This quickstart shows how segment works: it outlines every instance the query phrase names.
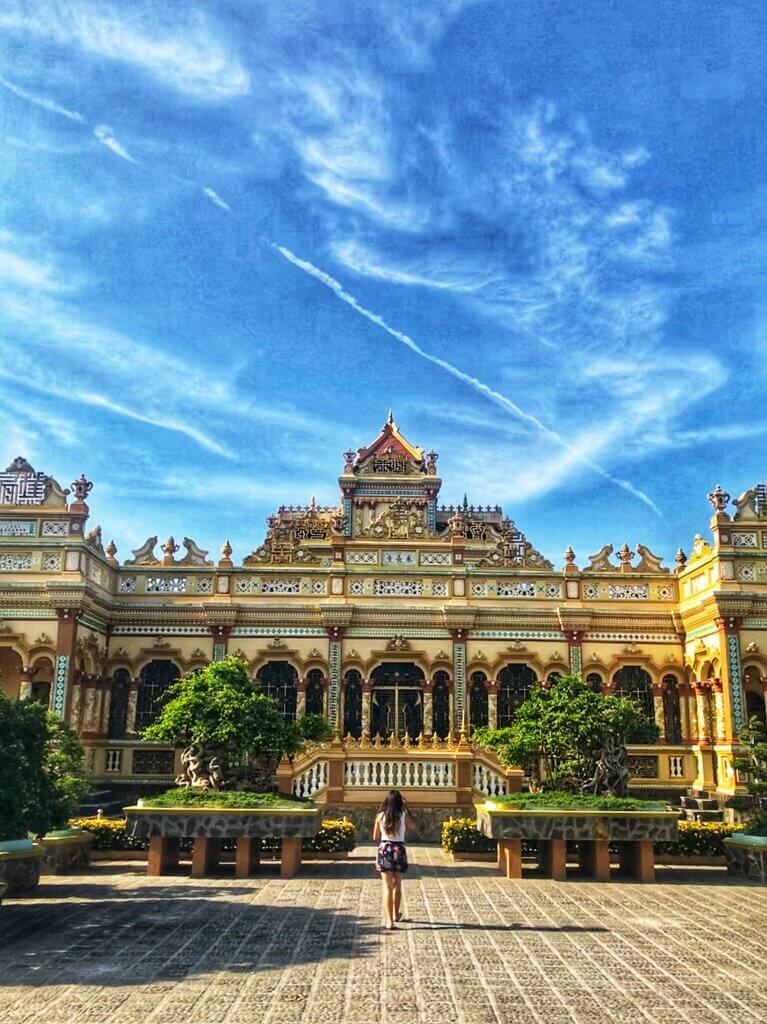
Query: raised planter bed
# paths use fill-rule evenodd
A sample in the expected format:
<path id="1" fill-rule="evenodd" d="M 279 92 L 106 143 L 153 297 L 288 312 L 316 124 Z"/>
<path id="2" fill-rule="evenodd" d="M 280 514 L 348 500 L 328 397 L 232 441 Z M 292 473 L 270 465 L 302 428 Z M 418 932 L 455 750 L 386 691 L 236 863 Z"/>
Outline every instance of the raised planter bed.
<path id="1" fill-rule="evenodd" d="M 767 837 L 761 836 L 752 836 L 741 833 L 737 833 L 723 841 L 727 866 L 728 875 L 741 879 L 767 884 Z"/>
<path id="2" fill-rule="evenodd" d="M 322 821 L 322 809 L 314 804 L 263 808 L 183 807 L 125 807 L 128 835 L 149 838 L 147 875 L 160 875 L 168 873 L 179 866 L 179 838 L 194 837 L 191 877 L 203 877 L 214 872 L 220 861 L 219 840 L 227 838 L 236 840 L 235 877 L 249 877 L 260 863 L 260 839 L 277 838 L 281 839 L 280 872 L 282 878 L 292 877 L 300 866 L 302 858 L 302 838 L 316 835 Z"/>
<path id="3" fill-rule="evenodd" d="M 90 848 L 94 840 L 93 835 L 79 828 L 68 828 L 47 833 L 40 841 L 44 852 L 41 867 L 41 874 L 61 874 L 70 871 L 81 870 L 88 867 Z"/>
<path id="4" fill-rule="evenodd" d="M 618 844 L 620 868 L 623 875 L 642 881 L 654 881 L 654 858 L 653 843 L 659 841 L 672 842 L 676 839 L 678 812 L 658 810 L 605 810 L 554 808 L 523 809 L 490 802 L 477 806 L 477 828 L 498 841 L 498 867 L 509 878 L 522 878 L 522 841 L 534 841 L 538 843 L 539 865 L 550 878 L 563 881 L 566 877 L 566 845 L 569 840 L 578 843 L 580 865 L 582 872 L 599 881 L 611 880 L 609 843 Z"/>
<path id="5" fill-rule="evenodd" d="M 39 883 L 42 859 L 44 855 L 43 846 L 28 839 L 0 842 L 0 883 L 7 883 L 6 895 L 14 895 L 18 893 L 26 893 L 36 888 Z"/>

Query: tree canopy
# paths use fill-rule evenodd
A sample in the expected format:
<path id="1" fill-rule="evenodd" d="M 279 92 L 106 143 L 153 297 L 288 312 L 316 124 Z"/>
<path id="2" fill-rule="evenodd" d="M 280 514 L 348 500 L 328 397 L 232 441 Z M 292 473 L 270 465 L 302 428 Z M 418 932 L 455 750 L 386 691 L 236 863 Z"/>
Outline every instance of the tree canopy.
<path id="1" fill-rule="evenodd" d="M 511 726 L 497 730 L 486 728 L 476 730 L 473 736 L 474 742 L 495 750 L 504 765 L 524 767 L 536 788 L 603 791 L 619 792 L 625 789 L 626 772 L 617 763 L 625 758 L 625 742 L 652 743 L 658 738 L 659 732 L 654 722 L 648 722 L 636 701 L 620 696 L 606 696 L 595 691 L 578 674 L 564 675 L 549 686 L 536 686 L 517 710 Z M 617 780 L 616 773 L 624 775 L 623 783 Z"/>

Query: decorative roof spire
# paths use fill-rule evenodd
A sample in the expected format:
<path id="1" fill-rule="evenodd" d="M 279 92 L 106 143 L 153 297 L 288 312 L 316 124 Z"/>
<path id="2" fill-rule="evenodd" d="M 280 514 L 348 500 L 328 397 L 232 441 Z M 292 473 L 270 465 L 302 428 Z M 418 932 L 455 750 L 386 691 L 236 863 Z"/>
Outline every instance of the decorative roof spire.
<path id="1" fill-rule="evenodd" d="M 396 426 L 393 416 L 393 414 L 391 407 L 388 411 L 387 420 L 387 424 L 390 426 Z"/>

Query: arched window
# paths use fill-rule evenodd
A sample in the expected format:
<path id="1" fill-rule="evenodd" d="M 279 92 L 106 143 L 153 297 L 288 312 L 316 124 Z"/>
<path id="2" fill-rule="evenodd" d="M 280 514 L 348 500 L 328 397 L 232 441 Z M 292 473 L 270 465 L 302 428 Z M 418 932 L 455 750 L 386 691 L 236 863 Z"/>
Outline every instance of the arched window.
<path id="1" fill-rule="evenodd" d="M 0 692 L 4 693 L 6 697 L 15 700 L 19 698 L 21 679 L 21 673 L 23 669 L 22 659 L 16 651 L 9 647 L 1 647 L 0 652 Z"/>
<path id="2" fill-rule="evenodd" d="M 121 668 L 113 672 L 111 687 L 108 730 L 108 738 L 113 739 L 121 739 L 125 738 L 127 727 L 127 718 L 130 683 L 130 675 L 127 669 Z"/>
<path id="3" fill-rule="evenodd" d="M 48 658 L 42 658 L 35 662 L 34 668 L 36 669 L 32 685 L 31 696 L 33 700 L 37 701 L 45 706 L 49 706 L 53 674 L 53 666 L 52 661 Z"/>
<path id="4" fill-rule="evenodd" d="M 305 710 L 306 714 L 323 715 L 324 708 L 323 689 L 323 673 L 318 669 L 312 669 L 307 675 L 306 683 L 305 706 Z"/>
<path id="5" fill-rule="evenodd" d="M 561 677 L 561 673 L 554 671 L 547 676 L 547 680 L 548 684 L 553 685 L 557 683 Z"/>
<path id="6" fill-rule="evenodd" d="M 150 661 L 141 671 L 137 702 L 136 723 L 136 730 L 139 734 L 156 719 L 166 698 L 166 692 L 169 686 L 178 679 L 180 673 L 176 665 L 168 659 Z"/>
<path id="7" fill-rule="evenodd" d="M 294 721 L 296 716 L 297 698 L 297 672 L 287 661 L 270 661 L 259 669 L 256 676 L 256 681 L 265 694 L 275 700 L 282 715 L 289 721 Z"/>
<path id="8" fill-rule="evenodd" d="M 639 666 L 629 666 L 622 667 L 615 675 L 613 681 L 617 695 L 633 699 L 638 703 L 646 719 L 650 722 L 655 722 L 653 696 L 651 687 L 652 683 L 650 675 Z"/>
<path id="9" fill-rule="evenodd" d="M 764 699 L 761 693 L 758 693 L 752 690 L 745 691 L 746 705 L 746 711 L 747 721 L 754 719 L 758 719 L 765 723 L 766 719 L 766 712 Z"/>
<path id="10" fill-rule="evenodd" d="M 371 695 L 371 736 L 379 736 L 388 741 L 395 732 L 401 741 L 406 734 L 414 741 L 423 731 L 423 691 L 424 673 L 415 663 L 392 663 L 379 664 L 371 674 L 373 689 Z"/>
<path id="11" fill-rule="evenodd" d="M 445 739 L 450 733 L 450 708 L 449 685 L 449 674 L 445 671 L 439 671 L 434 674 L 432 694 L 432 724 L 433 732 L 441 739 Z"/>
<path id="12" fill-rule="evenodd" d="M 362 703 L 361 674 L 355 670 L 349 670 L 345 676 L 344 703 L 344 716 L 343 735 L 350 735 L 356 739 L 361 738 L 362 728 Z"/>
<path id="13" fill-rule="evenodd" d="M 489 722 L 487 678 L 483 672 L 474 672 L 471 676 L 470 715 L 471 728 L 486 727 Z"/>
<path id="14" fill-rule="evenodd" d="M 594 692 L 601 693 L 602 689 L 602 676 L 598 673 L 589 673 L 586 677 L 585 681 Z"/>
<path id="15" fill-rule="evenodd" d="M 667 743 L 677 744 L 682 742 L 682 732 L 680 702 L 677 678 L 673 675 L 666 675 L 663 679 L 664 688 L 663 693 L 664 725 L 664 735 Z"/>
<path id="16" fill-rule="evenodd" d="M 501 670 L 498 676 L 499 691 L 498 696 L 498 728 L 508 727 L 513 720 L 516 709 L 526 700 L 535 684 L 536 680 L 535 672 L 527 666 L 522 664 L 510 664 Z"/>

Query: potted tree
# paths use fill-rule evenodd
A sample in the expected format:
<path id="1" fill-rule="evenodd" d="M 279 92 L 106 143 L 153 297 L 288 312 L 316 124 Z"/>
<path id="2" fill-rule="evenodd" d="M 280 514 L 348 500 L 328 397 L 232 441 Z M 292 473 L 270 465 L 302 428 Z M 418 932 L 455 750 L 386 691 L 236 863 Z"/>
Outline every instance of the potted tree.
<path id="1" fill-rule="evenodd" d="M 32 701 L 13 701 L 0 694 L 0 881 L 7 883 L 9 892 L 34 888 L 39 880 L 42 859 L 46 856 L 45 844 L 37 841 L 52 829 L 64 829 L 87 785 L 80 777 L 83 765 L 83 753 L 73 732 L 40 704 Z"/>
<path id="2" fill-rule="evenodd" d="M 327 724 L 318 716 L 304 716 L 296 722 L 285 721 L 275 702 L 251 682 L 246 661 L 231 657 L 197 670 L 175 684 L 156 721 L 144 731 L 144 738 L 169 743 L 181 749 L 181 769 L 175 788 L 126 809 L 129 834 L 150 839 L 148 874 L 160 874 L 178 862 L 178 839 L 195 836 L 192 875 L 207 874 L 217 863 L 219 839 L 237 839 L 237 874 L 248 875 L 257 855 L 257 840 L 268 837 L 281 837 L 284 874 L 292 874 L 300 861 L 301 837 L 315 834 L 320 824 L 320 809 L 312 803 L 275 791 L 274 774 L 281 757 L 295 754 L 309 741 L 328 739 Z"/>
<path id="3" fill-rule="evenodd" d="M 740 738 L 741 749 L 739 757 L 734 760 L 734 768 L 748 773 L 748 793 L 757 799 L 757 810 L 743 831 L 734 833 L 724 841 L 728 873 L 741 878 L 746 878 L 767 883 L 767 729 L 760 719 L 752 716 Z"/>

